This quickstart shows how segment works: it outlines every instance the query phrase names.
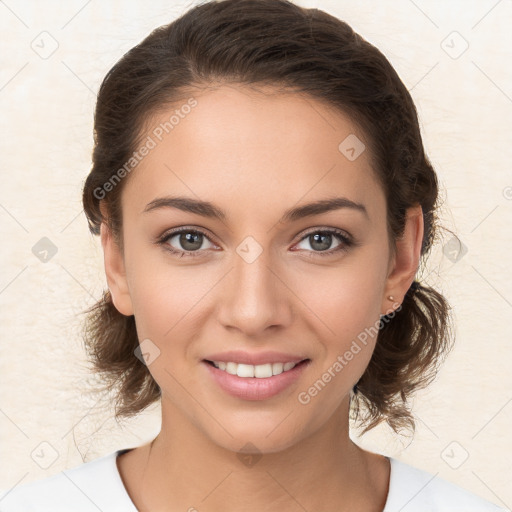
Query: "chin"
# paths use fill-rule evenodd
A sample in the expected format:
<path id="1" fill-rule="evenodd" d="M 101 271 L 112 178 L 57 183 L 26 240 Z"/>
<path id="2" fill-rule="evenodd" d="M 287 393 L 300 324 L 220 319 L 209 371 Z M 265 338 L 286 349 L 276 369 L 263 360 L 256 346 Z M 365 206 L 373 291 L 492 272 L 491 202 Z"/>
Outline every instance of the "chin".
<path id="1" fill-rule="evenodd" d="M 295 437 L 287 436 L 287 432 L 282 435 L 268 435 L 254 429 L 247 429 L 246 431 L 235 434 L 227 440 L 225 436 L 219 439 L 215 438 L 210 438 L 213 442 L 222 448 L 237 453 L 238 456 L 246 455 L 260 456 L 260 455 L 276 453 L 285 451 L 302 440 L 299 436 Z"/>
<path id="2" fill-rule="evenodd" d="M 202 425 L 200 428 L 205 436 L 216 445 L 230 451 L 240 453 L 251 453 L 255 455 L 282 452 L 299 443 L 307 436 L 312 427 L 308 428 L 304 424 L 298 423 L 297 413 L 283 410 L 278 413 L 269 414 L 265 419 L 260 411 L 253 415 L 240 413 L 235 420 L 222 422 L 222 427 L 216 423 L 217 428 L 212 429 L 212 424 Z"/>

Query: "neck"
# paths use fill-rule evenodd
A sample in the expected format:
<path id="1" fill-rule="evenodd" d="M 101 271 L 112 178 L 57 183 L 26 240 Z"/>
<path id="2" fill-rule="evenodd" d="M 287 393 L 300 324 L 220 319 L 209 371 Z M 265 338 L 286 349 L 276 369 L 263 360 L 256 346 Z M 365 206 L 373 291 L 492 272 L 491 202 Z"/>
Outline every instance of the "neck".
<path id="1" fill-rule="evenodd" d="M 204 512 L 215 511 L 232 512 L 242 510 L 247 511 L 320 510 L 341 512 L 347 510 L 381 511 L 386 500 L 389 472 L 385 458 L 362 450 L 349 437 L 347 403 L 342 410 L 338 410 L 322 428 L 300 442 L 275 453 L 237 453 L 219 446 L 197 429 L 174 408 L 162 403 L 162 428 L 156 439 L 141 452 L 138 465 L 140 469 L 131 492 L 133 501 L 141 512 L 179 510 Z"/>

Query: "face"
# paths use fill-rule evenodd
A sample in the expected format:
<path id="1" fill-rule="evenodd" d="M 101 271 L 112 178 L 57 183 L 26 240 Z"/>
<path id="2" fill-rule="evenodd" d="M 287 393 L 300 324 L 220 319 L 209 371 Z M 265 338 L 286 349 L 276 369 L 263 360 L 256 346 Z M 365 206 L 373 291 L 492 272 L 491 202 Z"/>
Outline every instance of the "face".
<path id="1" fill-rule="evenodd" d="M 369 150 L 363 150 L 364 136 L 347 117 L 306 96 L 225 86 L 194 95 L 196 105 L 174 120 L 172 129 L 162 130 L 179 105 L 157 114 L 144 138 L 152 147 L 127 179 L 122 194 L 124 251 L 122 255 L 103 225 L 102 231 L 107 277 L 115 305 L 124 315 L 134 314 L 143 353 L 149 353 L 148 369 L 162 390 L 163 421 L 197 433 L 225 448 L 237 451 L 249 441 L 263 453 L 282 450 L 328 428 L 338 428 L 347 418 L 350 390 L 364 372 L 374 349 L 380 314 L 389 313 L 394 306 L 386 297 L 393 294 L 399 304 L 417 269 L 422 233 L 421 215 L 409 217 L 405 236 L 394 255 L 390 254 L 386 222 L 386 199 L 371 169 Z"/>

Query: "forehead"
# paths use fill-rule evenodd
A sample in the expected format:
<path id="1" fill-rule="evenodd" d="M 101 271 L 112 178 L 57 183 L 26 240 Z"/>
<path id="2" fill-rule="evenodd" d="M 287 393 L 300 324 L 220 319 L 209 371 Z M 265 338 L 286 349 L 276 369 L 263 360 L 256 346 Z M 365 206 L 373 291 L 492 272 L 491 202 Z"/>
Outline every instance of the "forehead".
<path id="1" fill-rule="evenodd" d="M 370 215 L 381 215 L 385 206 L 384 197 L 371 168 L 369 151 L 365 147 L 365 136 L 347 115 L 306 95 L 279 91 L 270 87 L 254 89 L 244 86 L 222 85 L 212 89 L 204 90 L 160 111 L 152 117 L 142 138 L 151 148 L 140 161 L 130 176 L 123 202 L 141 212 L 149 201 L 166 194 L 186 195 L 218 204 L 235 215 L 247 210 L 251 202 L 265 208 L 265 212 L 276 214 L 294 204 L 341 195 L 366 204 Z"/>

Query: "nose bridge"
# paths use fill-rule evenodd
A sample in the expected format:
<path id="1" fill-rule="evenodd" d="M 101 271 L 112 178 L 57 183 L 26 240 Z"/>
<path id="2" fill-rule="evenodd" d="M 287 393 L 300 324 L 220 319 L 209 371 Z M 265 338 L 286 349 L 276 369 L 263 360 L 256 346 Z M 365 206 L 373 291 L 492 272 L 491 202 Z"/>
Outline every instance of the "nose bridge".
<path id="1" fill-rule="evenodd" d="M 238 247 L 233 259 L 233 268 L 225 284 L 223 291 L 221 320 L 225 326 L 232 326 L 254 335 L 268 327 L 274 325 L 285 324 L 289 319 L 289 307 L 282 284 L 277 276 L 278 272 L 274 267 L 269 249 L 264 249 L 254 240 L 249 237 Z"/>

